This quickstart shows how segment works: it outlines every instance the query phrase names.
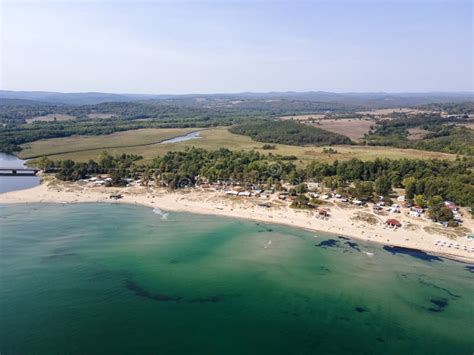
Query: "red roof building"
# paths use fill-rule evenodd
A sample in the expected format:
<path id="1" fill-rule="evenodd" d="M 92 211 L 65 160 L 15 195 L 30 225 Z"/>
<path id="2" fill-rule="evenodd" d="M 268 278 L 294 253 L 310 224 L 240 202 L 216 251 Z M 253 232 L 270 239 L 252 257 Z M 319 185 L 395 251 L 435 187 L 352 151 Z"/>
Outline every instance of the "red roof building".
<path id="1" fill-rule="evenodd" d="M 394 219 L 389 219 L 384 223 L 390 226 L 401 227 L 401 223 L 398 220 Z"/>

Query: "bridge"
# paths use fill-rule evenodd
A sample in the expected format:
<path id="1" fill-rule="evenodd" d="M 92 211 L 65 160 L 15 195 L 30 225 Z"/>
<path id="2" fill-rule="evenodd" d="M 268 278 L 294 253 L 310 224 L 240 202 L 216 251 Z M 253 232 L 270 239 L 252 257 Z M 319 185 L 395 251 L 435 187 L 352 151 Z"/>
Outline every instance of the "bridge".
<path id="1" fill-rule="evenodd" d="M 39 169 L 31 168 L 7 168 L 3 167 L 1 168 L 0 169 L 0 176 L 35 176 Z"/>

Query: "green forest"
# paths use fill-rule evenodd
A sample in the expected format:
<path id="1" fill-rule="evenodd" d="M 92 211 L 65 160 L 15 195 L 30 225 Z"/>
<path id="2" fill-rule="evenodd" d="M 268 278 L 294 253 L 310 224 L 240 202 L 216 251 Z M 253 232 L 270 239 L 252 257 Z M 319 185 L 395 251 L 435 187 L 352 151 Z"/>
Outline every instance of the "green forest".
<path id="1" fill-rule="evenodd" d="M 473 156 L 474 154 L 474 131 L 463 125 L 471 121 L 467 118 L 459 117 L 448 118 L 437 115 L 420 114 L 415 117 L 407 117 L 396 119 L 390 119 L 380 120 L 364 138 L 365 144 L 376 146 L 391 146 L 401 148 L 410 148 L 424 150 L 436 151 Z M 425 131 L 423 137 L 416 139 L 410 139 L 409 130 L 416 128 Z"/>
<path id="2" fill-rule="evenodd" d="M 313 145 L 318 146 L 340 144 L 352 144 L 351 140 L 347 137 L 315 127 L 304 125 L 294 121 L 276 121 L 262 120 L 260 121 L 246 122 L 230 128 L 230 132 L 237 134 L 246 135 L 257 141 L 263 142 L 302 146 L 307 145 Z"/>
<path id="3" fill-rule="evenodd" d="M 282 115 L 291 115 L 320 112 L 338 117 L 360 117 L 354 110 L 362 108 L 349 103 L 321 102 L 299 99 L 283 99 L 267 100 L 251 98 L 235 100 L 228 97 L 212 96 L 202 98 L 186 97 L 178 99 L 151 100 L 128 102 L 109 102 L 90 105 L 76 105 L 44 103 L 24 100 L 0 100 L 0 151 L 10 153 L 21 151 L 21 144 L 33 142 L 37 140 L 78 135 L 103 135 L 122 131 L 146 128 L 201 128 L 223 126 L 229 127 L 232 133 L 249 136 L 254 140 L 265 143 L 277 143 L 302 146 L 309 145 L 317 146 L 343 144 L 355 144 L 348 137 L 316 127 L 306 125 L 293 121 L 282 121 L 277 119 Z M 457 115 L 445 117 L 435 113 L 427 114 L 408 115 L 403 112 L 398 112 L 390 119 L 377 119 L 371 130 L 359 144 L 374 146 L 390 146 L 400 148 L 409 148 L 472 156 L 474 152 L 474 131 L 467 126 L 473 121 L 466 115 L 473 111 L 471 102 L 462 103 L 443 103 L 426 105 L 419 108 L 444 110 Z M 26 123 L 29 118 L 46 116 L 50 114 L 62 114 L 72 116 L 73 120 L 48 122 L 40 121 Z M 421 130 L 424 136 L 413 138 L 409 132 L 414 129 Z M 96 119 L 93 115 L 111 115 L 106 119 Z"/>
<path id="4" fill-rule="evenodd" d="M 322 182 L 324 186 L 349 196 L 369 201 L 375 199 L 374 194 L 389 196 L 394 188 L 404 188 L 408 199 L 419 198 L 428 202 L 434 198 L 448 199 L 462 206 L 474 207 L 474 160 L 465 158 L 454 161 L 440 160 L 377 159 L 373 161 L 363 161 L 356 159 L 342 162 L 338 161 L 327 163 L 315 161 L 303 167 L 297 167 L 292 161 L 280 156 L 271 154 L 263 154 L 253 151 L 232 151 L 225 149 L 210 151 L 194 148 L 190 148 L 183 152 L 170 152 L 148 164 L 136 163 L 141 157 L 128 155 L 112 156 L 104 152 L 97 162 L 77 163 L 70 160 L 54 161 L 44 158 L 37 161 L 38 166 L 46 171 L 53 171 L 60 180 L 79 180 L 96 173 L 110 173 L 113 180 L 112 184 L 123 185 L 126 178 L 141 178 L 147 180 L 153 179 L 157 183 L 173 188 L 178 188 L 194 186 L 198 181 L 213 183 L 221 181 L 230 181 L 246 186 L 260 186 L 270 188 L 281 189 L 284 182 L 296 185 L 311 181 Z"/>
<path id="5" fill-rule="evenodd" d="M 37 103 L 17 104 L 0 103 L 0 122 L 2 126 L 0 130 L 0 151 L 10 153 L 21 150 L 20 145 L 42 139 L 65 137 L 76 135 L 103 135 L 121 131 L 145 128 L 175 128 L 228 126 L 249 120 L 265 118 L 286 114 L 311 112 L 315 110 L 330 110 L 334 111 L 347 109 L 347 105 L 332 103 L 322 103 L 298 100 L 277 100 L 273 102 L 267 102 L 263 100 L 247 100 L 234 104 L 225 99 L 215 99 L 203 102 L 190 99 L 180 99 L 178 100 L 152 100 L 140 102 L 113 102 L 79 106 Z M 37 121 L 33 123 L 26 123 L 26 119 L 39 116 L 45 116 L 49 114 L 65 114 L 76 117 L 72 120 L 59 122 L 55 121 L 49 122 Z M 114 116 L 107 119 L 93 119 L 88 116 L 93 114 L 106 114 Z"/>

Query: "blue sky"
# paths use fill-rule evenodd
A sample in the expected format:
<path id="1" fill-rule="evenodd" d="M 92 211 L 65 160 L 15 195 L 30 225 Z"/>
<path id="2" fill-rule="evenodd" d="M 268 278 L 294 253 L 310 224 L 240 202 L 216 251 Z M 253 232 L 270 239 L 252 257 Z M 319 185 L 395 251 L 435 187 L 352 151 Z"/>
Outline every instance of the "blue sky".
<path id="1" fill-rule="evenodd" d="M 3 0 L 1 7 L 1 58 L 0 87 L 9 90 L 92 91 L 140 93 L 203 93 L 257 91 L 358 91 L 416 92 L 425 91 L 473 91 L 473 6 L 471 1 L 348 1 L 97 1 L 23 1 Z"/>

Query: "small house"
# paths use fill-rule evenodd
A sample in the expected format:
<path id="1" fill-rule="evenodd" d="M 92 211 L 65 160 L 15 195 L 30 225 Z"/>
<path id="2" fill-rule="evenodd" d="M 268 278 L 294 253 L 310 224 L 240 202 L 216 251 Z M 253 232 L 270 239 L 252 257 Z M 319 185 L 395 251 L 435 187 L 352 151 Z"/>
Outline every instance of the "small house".
<path id="1" fill-rule="evenodd" d="M 400 213 L 400 206 L 397 204 L 391 204 L 393 205 L 389 207 L 388 206 L 387 211 L 395 213 Z"/>
<path id="2" fill-rule="evenodd" d="M 412 206 L 412 211 L 416 212 L 420 214 L 424 212 L 424 208 L 420 206 L 414 206 L 413 208 Z"/>
<path id="3" fill-rule="evenodd" d="M 394 219 L 389 219 L 384 223 L 387 225 L 391 227 L 397 227 L 395 228 L 401 227 L 401 224 L 398 220 Z"/>
<path id="4" fill-rule="evenodd" d="M 319 183 L 315 182 L 307 182 L 306 184 L 308 189 L 310 190 L 314 190 L 318 188 L 319 188 Z"/>
<path id="5" fill-rule="evenodd" d="M 326 217 L 329 216 L 329 212 L 325 209 L 323 208 L 319 208 L 317 209 L 318 215 Z"/>
<path id="6" fill-rule="evenodd" d="M 459 209 L 459 207 L 454 204 L 449 204 L 445 206 L 450 209 L 451 209 L 452 212 L 457 212 Z"/>

